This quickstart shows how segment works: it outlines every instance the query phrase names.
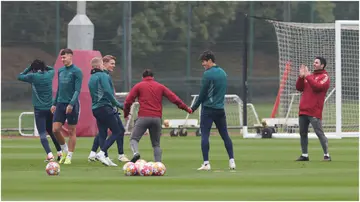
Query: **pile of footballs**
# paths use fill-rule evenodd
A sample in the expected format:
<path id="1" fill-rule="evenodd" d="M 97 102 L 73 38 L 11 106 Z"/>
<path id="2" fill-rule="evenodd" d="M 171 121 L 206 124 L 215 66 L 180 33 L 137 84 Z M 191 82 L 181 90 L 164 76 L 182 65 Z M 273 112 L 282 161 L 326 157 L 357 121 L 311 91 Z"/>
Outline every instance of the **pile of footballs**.
<path id="1" fill-rule="evenodd" d="M 123 169 L 125 176 L 163 176 L 166 172 L 166 168 L 164 164 L 160 162 L 146 162 L 145 160 L 141 159 L 140 159 L 135 162 L 136 163 L 131 162 L 127 162 L 123 167 Z"/>

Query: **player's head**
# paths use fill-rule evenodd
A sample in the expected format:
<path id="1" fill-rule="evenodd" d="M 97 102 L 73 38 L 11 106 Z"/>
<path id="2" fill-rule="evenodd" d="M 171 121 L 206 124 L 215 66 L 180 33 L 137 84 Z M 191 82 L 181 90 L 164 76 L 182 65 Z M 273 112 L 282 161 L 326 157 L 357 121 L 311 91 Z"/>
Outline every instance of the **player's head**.
<path id="1" fill-rule="evenodd" d="M 213 52 L 209 50 L 204 51 L 200 56 L 199 59 L 202 63 L 202 66 L 206 69 L 207 69 L 215 65 L 215 56 Z"/>
<path id="2" fill-rule="evenodd" d="M 115 67 L 115 63 L 116 57 L 115 57 L 111 55 L 107 55 L 103 57 L 104 68 L 108 71 L 111 72 L 113 71 Z"/>
<path id="3" fill-rule="evenodd" d="M 325 69 L 327 63 L 326 62 L 325 58 L 318 56 L 317 58 L 316 56 L 313 64 L 314 70 Z"/>
<path id="4" fill-rule="evenodd" d="M 94 57 L 91 61 L 91 65 L 92 69 L 98 69 L 102 70 L 103 68 L 103 62 L 102 58 L 98 57 Z"/>
<path id="5" fill-rule="evenodd" d="M 142 76 L 143 78 L 150 77 L 154 77 L 154 76 L 153 72 L 149 69 L 145 69 L 143 72 Z"/>
<path id="6" fill-rule="evenodd" d="M 36 59 L 32 62 L 31 67 L 32 71 L 34 72 L 45 71 L 46 67 L 47 67 L 45 63 L 44 62 L 44 61 L 37 59 Z"/>
<path id="7" fill-rule="evenodd" d="M 73 51 L 70 49 L 64 49 L 60 52 L 61 58 L 61 59 L 63 63 L 65 66 L 69 66 L 72 65 L 72 61 Z"/>

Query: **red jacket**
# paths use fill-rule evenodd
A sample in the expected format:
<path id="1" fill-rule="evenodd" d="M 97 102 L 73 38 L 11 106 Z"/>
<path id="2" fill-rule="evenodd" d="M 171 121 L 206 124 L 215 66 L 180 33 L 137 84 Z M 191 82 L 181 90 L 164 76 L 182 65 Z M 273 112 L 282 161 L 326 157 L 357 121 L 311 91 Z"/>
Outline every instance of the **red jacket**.
<path id="1" fill-rule="evenodd" d="M 138 117 L 162 117 L 162 97 L 164 96 L 168 98 L 172 103 L 176 104 L 179 108 L 189 112 L 190 113 L 188 106 L 177 96 L 173 92 L 163 85 L 155 81 L 154 81 L 153 77 L 145 77 L 142 81 L 135 85 L 131 90 L 127 96 L 124 105 L 124 117 L 127 117 L 129 115 L 131 106 L 135 101 L 137 97 L 139 102 L 140 106 L 138 113 Z"/>
<path id="2" fill-rule="evenodd" d="M 299 111 L 299 115 L 306 115 L 322 119 L 322 113 L 326 94 L 330 86 L 330 79 L 327 72 L 324 70 L 318 70 L 303 78 L 298 77 L 296 84 L 296 89 L 301 92 L 303 92 L 300 100 Z"/>

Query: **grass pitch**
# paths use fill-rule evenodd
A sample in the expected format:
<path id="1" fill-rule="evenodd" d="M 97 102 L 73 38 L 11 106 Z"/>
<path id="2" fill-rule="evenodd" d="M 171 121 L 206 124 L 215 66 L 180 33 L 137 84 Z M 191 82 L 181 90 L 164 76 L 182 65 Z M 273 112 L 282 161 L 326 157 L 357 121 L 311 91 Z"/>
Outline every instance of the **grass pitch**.
<path id="1" fill-rule="evenodd" d="M 139 200 L 273 200 L 359 200 L 358 171 L 358 139 L 328 140 L 333 162 L 322 162 L 322 149 L 317 139 L 310 139 L 309 146 L 310 162 L 294 162 L 300 153 L 299 140 L 289 139 L 243 139 L 239 136 L 232 136 L 237 167 L 236 172 L 229 172 L 227 156 L 222 140 L 219 136 L 212 136 L 210 140 L 210 157 L 212 172 L 202 172 L 196 171 L 202 162 L 199 137 L 190 136 L 186 137 L 162 137 L 163 161 L 167 168 L 167 174 L 162 177 L 126 177 L 121 170 L 123 164 L 119 162 L 119 167 L 105 167 L 99 163 L 88 163 L 87 158 L 94 138 L 79 138 L 71 165 L 61 165 L 61 172 L 59 176 L 47 176 L 45 170 L 46 163 L 43 162 L 45 155 L 38 138 L 14 138 L 2 136 L 2 169 L 1 184 L 2 200 Z M 149 137 L 145 135 L 140 144 L 140 149 L 143 159 L 149 161 L 153 160 Z M 125 154 L 130 154 L 128 138 L 125 137 Z M 116 145 L 109 152 L 110 157 L 116 158 Z"/>

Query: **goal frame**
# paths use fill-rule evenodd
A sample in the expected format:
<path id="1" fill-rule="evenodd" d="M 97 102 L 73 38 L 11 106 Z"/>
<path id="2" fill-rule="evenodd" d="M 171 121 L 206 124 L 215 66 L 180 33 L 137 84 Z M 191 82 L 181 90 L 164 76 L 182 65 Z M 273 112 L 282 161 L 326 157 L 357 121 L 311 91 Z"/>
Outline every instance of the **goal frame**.
<path id="1" fill-rule="evenodd" d="M 340 139 L 346 137 L 359 137 L 360 125 L 358 131 L 354 132 L 343 132 L 342 129 L 342 72 L 341 68 L 342 64 L 341 61 L 342 57 L 341 52 L 341 45 L 342 43 L 341 38 L 341 34 L 342 26 L 347 25 L 359 25 L 359 20 L 336 20 L 334 24 L 335 26 L 335 73 L 336 77 L 335 78 L 335 89 L 330 89 L 332 95 L 334 90 L 335 90 L 335 111 L 336 115 L 335 132 L 327 132 L 326 135 L 329 139 Z M 280 133 L 274 133 L 272 138 L 300 138 L 300 134 Z M 243 138 L 261 138 L 261 135 L 248 132 L 247 126 L 243 126 Z M 313 133 L 309 133 L 309 138 L 317 138 L 316 134 Z M 360 79 L 360 72 L 358 77 Z M 360 98 L 360 91 L 359 96 Z"/>

